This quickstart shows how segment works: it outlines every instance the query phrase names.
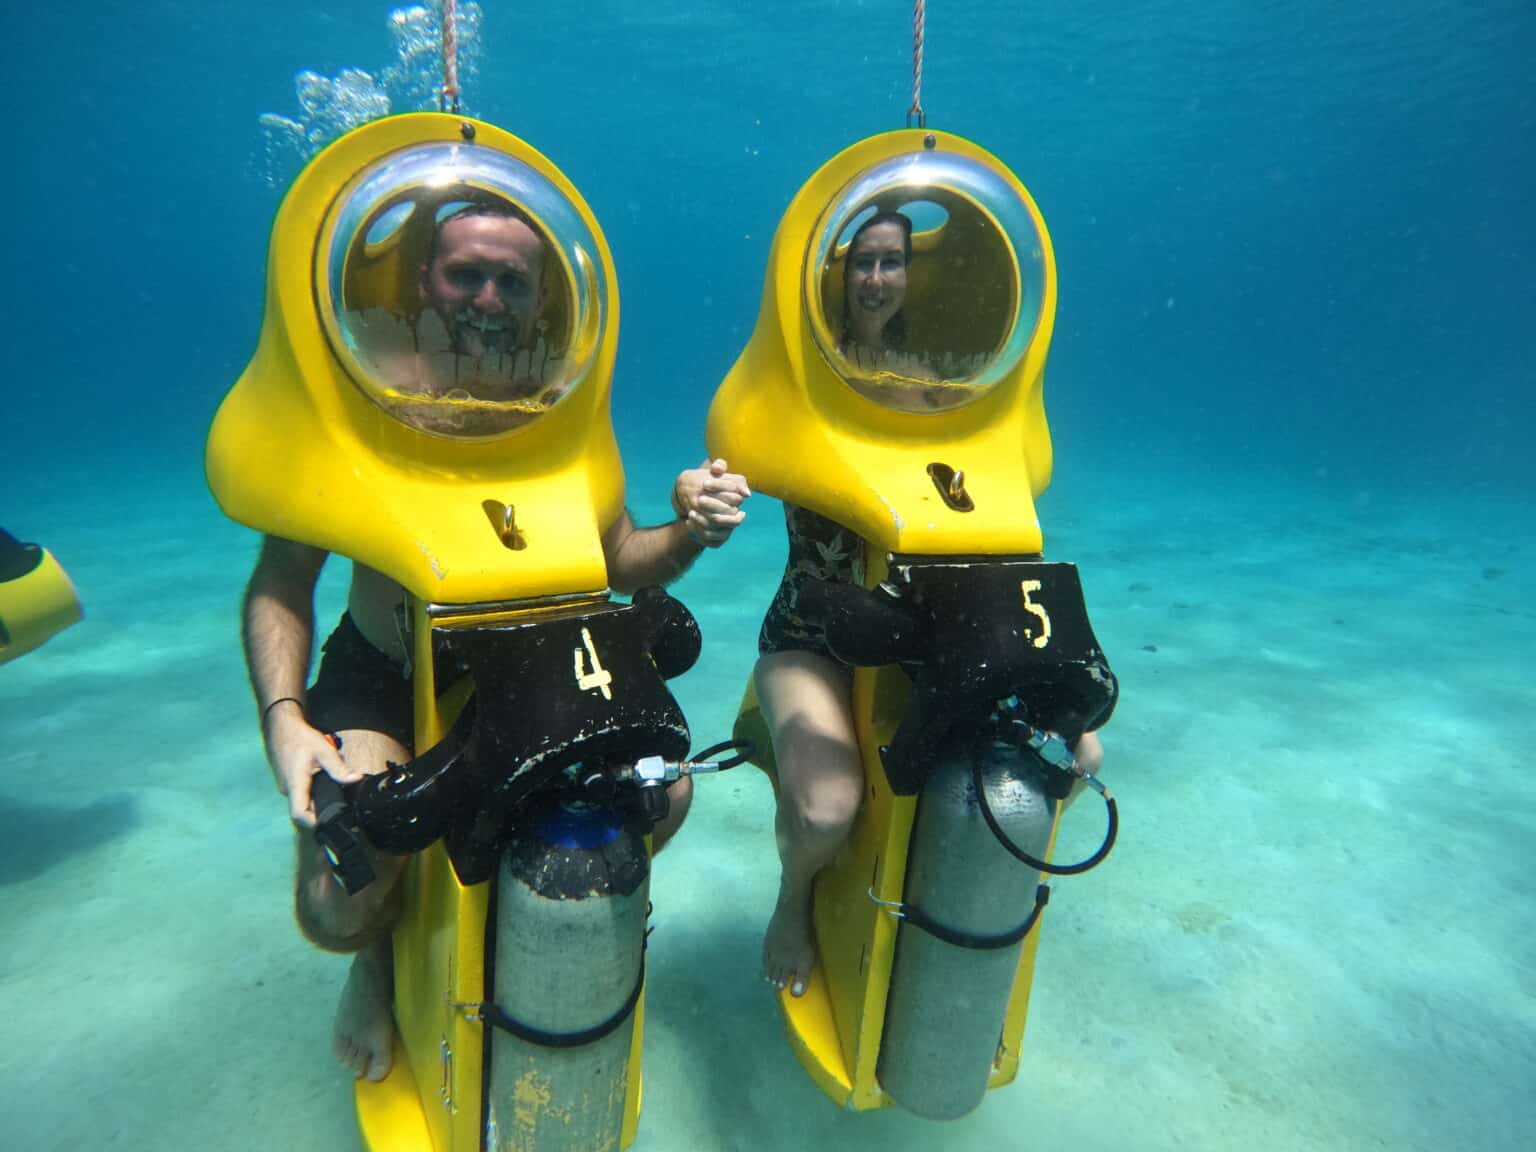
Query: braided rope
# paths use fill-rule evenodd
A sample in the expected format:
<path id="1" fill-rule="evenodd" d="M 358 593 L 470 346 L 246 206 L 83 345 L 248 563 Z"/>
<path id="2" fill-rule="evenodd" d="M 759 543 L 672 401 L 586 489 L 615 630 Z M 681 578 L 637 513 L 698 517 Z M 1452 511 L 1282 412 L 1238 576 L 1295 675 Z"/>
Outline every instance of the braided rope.
<path id="1" fill-rule="evenodd" d="M 925 0 L 915 0 L 913 35 L 913 91 L 912 102 L 907 114 L 908 125 L 925 126 L 926 118 L 921 101 L 925 31 Z"/>
<path id="2" fill-rule="evenodd" d="M 459 94 L 456 25 L 456 0 L 442 0 L 441 22 L 442 33 L 443 83 L 440 99 L 440 109 L 457 114 L 459 110 Z"/>

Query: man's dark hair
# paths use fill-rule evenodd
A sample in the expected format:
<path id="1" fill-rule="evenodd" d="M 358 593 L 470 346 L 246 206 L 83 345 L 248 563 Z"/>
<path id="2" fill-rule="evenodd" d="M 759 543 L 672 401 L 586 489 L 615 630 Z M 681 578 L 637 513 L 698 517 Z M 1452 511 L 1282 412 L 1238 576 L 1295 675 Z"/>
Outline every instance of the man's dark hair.
<path id="1" fill-rule="evenodd" d="M 531 217 L 515 204 L 503 201 L 482 201 L 465 204 L 441 217 L 434 226 L 425 262 L 426 266 L 431 267 L 440 251 L 440 236 L 448 224 L 458 220 L 476 217 L 483 217 L 516 220 L 524 224 L 544 243 L 544 234 Z"/>

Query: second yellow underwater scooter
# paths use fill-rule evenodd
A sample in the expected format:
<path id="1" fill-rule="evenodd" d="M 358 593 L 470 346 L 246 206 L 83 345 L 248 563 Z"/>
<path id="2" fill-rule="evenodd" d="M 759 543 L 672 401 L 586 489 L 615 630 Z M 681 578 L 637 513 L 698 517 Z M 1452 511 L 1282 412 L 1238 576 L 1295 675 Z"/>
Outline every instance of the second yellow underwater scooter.
<path id="1" fill-rule="evenodd" d="M 1017 1073 L 1046 889 L 1041 873 L 1085 871 L 1109 852 L 1116 826 L 1091 860 L 1064 868 L 1047 862 L 1061 802 L 1080 779 L 1070 748 L 1108 719 L 1117 685 L 1089 624 L 1075 567 L 1042 561 L 1042 532 L 1033 501 L 1049 482 L 1052 460 L 1041 390 L 1056 301 L 1055 265 L 1045 224 L 1028 192 L 996 157 L 958 136 L 915 128 L 869 138 L 838 154 L 811 177 L 789 205 L 773 240 L 761 311 L 753 336 L 716 395 L 708 420 L 708 449 L 733 461 L 755 488 L 849 529 L 864 542 L 864 587 L 809 580 L 798 590 L 798 613 L 821 621 L 831 653 L 854 668 L 852 707 L 867 786 L 847 846 L 818 877 L 812 909 L 818 959 L 804 996 L 780 993 L 791 1042 L 811 1077 L 834 1101 L 857 1110 L 896 1104 L 934 1120 L 961 1117 Z M 909 237 L 901 345 L 872 355 L 849 335 L 851 248 L 862 224 L 898 218 Z M 736 731 L 766 753 L 772 742 L 750 685 Z"/>

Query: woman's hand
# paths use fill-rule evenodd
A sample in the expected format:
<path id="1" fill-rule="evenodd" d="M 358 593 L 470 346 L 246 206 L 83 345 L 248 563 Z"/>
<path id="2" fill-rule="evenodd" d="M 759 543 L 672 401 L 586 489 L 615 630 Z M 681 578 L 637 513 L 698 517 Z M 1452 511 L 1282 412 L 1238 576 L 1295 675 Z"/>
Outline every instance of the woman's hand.
<path id="1" fill-rule="evenodd" d="M 699 467 L 681 472 L 675 482 L 672 494 L 672 507 L 678 518 L 687 524 L 689 535 L 701 546 L 715 548 L 724 543 L 733 530 L 746 519 L 741 505 L 752 494 L 744 476 L 729 472 L 725 459 L 706 460 Z"/>

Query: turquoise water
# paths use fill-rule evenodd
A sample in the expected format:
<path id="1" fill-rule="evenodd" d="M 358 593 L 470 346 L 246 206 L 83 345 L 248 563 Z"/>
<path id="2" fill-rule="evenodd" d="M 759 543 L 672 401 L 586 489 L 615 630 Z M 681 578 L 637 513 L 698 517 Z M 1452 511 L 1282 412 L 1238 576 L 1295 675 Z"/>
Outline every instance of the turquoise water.
<path id="1" fill-rule="evenodd" d="M 956 1125 L 836 1110 L 794 1061 L 755 965 L 776 881 L 769 792 L 751 770 L 701 782 L 691 822 L 657 866 L 646 1040 L 646 1105 L 637 1149 L 1521 1148 L 1536 1069 L 1531 897 L 1533 685 L 1532 481 L 1536 98 L 1527 76 L 1536 20 L 1523 3 L 1190 6 L 1163 1 L 1096 5 L 932 4 L 923 95 L 932 125 L 976 139 L 1009 163 L 1039 201 L 1056 245 L 1061 295 L 1047 391 L 1058 473 L 1041 507 L 1050 555 L 1081 564 L 1096 626 L 1125 692 L 1104 744 L 1126 827 L 1107 866 L 1058 889 L 1044 937 L 1020 1079 Z M 267 232 L 281 192 L 262 182 L 262 112 L 296 117 L 295 71 L 382 70 L 393 58 L 383 2 L 314 5 L 64 4 L 12 14 L 0 75 L 9 119 L 6 446 L 0 457 L 0 526 L 52 548 L 80 586 L 87 621 L 0 672 L 0 1129 L 15 1149 L 355 1148 L 349 1086 L 327 1052 L 341 965 L 302 944 L 288 917 L 289 832 L 260 750 L 238 650 L 237 608 L 256 540 L 221 516 L 202 485 L 201 445 L 214 409 L 250 354 L 260 325 Z M 470 107 L 549 154 L 591 202 L 615 253 L 624 312 L 613 407 L 637 519 L 664 519 L 670 476 L 700 458 L 707 401 L 754 324 L 768 244 L 785 202 L 822 161 L 857 138 L 901 124 L 910 95 L 910 8 L 898 3 L 516 6 L 486 3 Z M 777 505 L 757 496 L 746 529 L 676 586 L 704 625 L 705 655 L 677 689 L 701 743 L 727 732 L 784 553 Z M 346 572 L 334 562 L 322 586 L 321 618 L 339 610 Z M 1100 830 L 1087 810 L 1064 833 L 1086 846 Z"/>

